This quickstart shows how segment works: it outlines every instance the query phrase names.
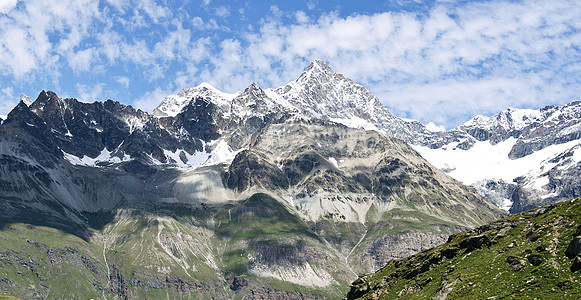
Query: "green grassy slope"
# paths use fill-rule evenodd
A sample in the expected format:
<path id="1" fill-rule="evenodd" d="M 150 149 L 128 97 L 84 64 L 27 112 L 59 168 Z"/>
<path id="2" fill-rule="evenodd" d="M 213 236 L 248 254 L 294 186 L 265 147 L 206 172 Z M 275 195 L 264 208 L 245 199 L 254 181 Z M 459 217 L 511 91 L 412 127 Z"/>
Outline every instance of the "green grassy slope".
<path id="1" fill-rule="evenodd" d="M 256 194 L 249 199 L 220 207 L 173 205 L 160 206 L 150 211 L 135 209 L 119 209 L 111 221 L 99 230 L 92 229 L 90 238 L 85 239 L 54 228 L 18 223 L 9 224 L 0 231 L 0 292 L 25 299 L 48 298 L 105 299 L 241 299 L 250 297 L 317 298 L 337 299 L 346 292 L 347 283 L 353 279 L 353 274 L 347 273 L 344 261 L 340 261 L 336 251 L 318 237 L 306 223 L 273 198 L 263 194 Z M 300 273 L 288 275 L 284 272 L 298 266 L 298 273 L 303 265 L 312 268 L 316 274 L 329 274 L 328 285 L 305 286 L 300 280 Z M 257 271 L 256 266 L 262 266 L 268 271 L 273 270 L 274 275 L 266 276 Z M 284 280 L 291 276 L 291 282 Z M 292 278 L 300 281 L 292 283 Z M 285 277 L 277 278 L 278 273 Z"/>
<path id="2" fill-rule="evenodd" d="M 447 243 L 407 258 L 392 261 L 376 273 L 363 276 L 353 283 L 345 299 L 536 299 L 581 299 L 581 255 L 566 254 L 576 236 L 581 236 L 581 198 L 579 199 L 558 203 L 512 216 L 472 230 L 451 236 Z"/>

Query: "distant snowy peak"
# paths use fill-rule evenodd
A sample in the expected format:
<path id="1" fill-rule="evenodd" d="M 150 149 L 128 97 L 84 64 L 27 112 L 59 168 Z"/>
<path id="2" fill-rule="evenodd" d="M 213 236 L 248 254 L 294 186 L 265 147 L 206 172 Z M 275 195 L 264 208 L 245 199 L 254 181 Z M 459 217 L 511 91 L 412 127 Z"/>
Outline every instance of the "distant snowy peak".
<path id="1" fill-rule="evenodd" d="M 219 107 L 229 107 L 230 103 L 239 93 L 231 94 L 225 93 L 217 89 L 209 84 L 205 82 L 195 87 L 184 89 L 177 93 L 167 96 L 158 107 L 153 110 L 153 115 L 159 117 L 165 117 L 167 116 L 174 117 L 182 111 L 184 107 L 188 105 L 193 100 L 198 97 L 210 99 L 213 102 Z"/>
<path id="2" fill-rule="evenodd" d="M 451 131 L 435 133 L 421 143 L 414 143 L 417 151 L 434 165 L 444 170 L 453 177 L 467 184 L 473 185 L 485 195 L 500 206 L 513 212 L 517 212 L 553 202 L 577 197 L 581 195 L 579 173 L 581 169 L 581 102 L 577 101 L 561 106 L 548 106 L 538 110 L 510 108 L 490 117 L 478 116 Z"/>
<path id="3" fill-rule="evenodd" d="M 494 145 L 512 137 L 518 140 L 510 154 L 510 158 L 517 158 L 525 156 L 550 145 L 563 143 L 581 138 L 581 102 L 576 101 L 563 106 L 548 106 L 539 110 L 529 109 L 518 109 L 510 108 L 490 117 L 480 115 L 453 129 L 445 132 L 434 132 L 428 135 L 420 135 L 416 138 L 408 141 L 410 144 L 425 146 L 435 149 L 444 147 L 448 148 L 452 147 L 466 150 L 474 146 L 476 141 L 487 141 Z"/>
<path id="4" fill-rule="evenodd" d="M 538 127 L 543 124 L 543 126 L 550 126 L 565 121 L 574 121 L 581 116 L 581 102 L 575 101 L 563 106 L 548 106 L 544 108 L 536 110 L 532 109 L 518 109 L 510 108 L 490 117 L 479 115 L 461 125 L 456 129 L 465 130 L 471 128 L 476 128 L 488 130 L 496 130 L 501 129 L 505 131 L 521 131 L 528 127 Z"/>
<path id="5" fill-rule="evenodd" d="M 520 130 L 536 122 L 541 122 L 543 114 L 542 114 L 541 110 L 523 109 L 518 109 L 510 108 L 490 117 L 479 115 L 461 125 L 461 128 L 476 127 L 489 130 L 496 128 L 501 128 L 507 131 L 513 130 Z"/>

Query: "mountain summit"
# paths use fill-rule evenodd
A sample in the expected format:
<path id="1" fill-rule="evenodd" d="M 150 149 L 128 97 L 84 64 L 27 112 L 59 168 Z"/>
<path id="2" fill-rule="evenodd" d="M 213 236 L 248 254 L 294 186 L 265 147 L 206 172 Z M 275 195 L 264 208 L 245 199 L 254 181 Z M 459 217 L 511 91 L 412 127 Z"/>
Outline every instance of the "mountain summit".
<path id="1" fill-rule="evenodd" d="M 464 183 L 473 186 L 483 195 L 500 207 L 513 213 L 558 201 L 580 196 L 577 167 L 580 161 L 575 154 L 581 139 L 581 129 L 578 125 L 581 118 L 581 107 L 577 101 L 564 106 L 550 106 L 539 110 L 525 109 L 508 109 L 490 117 L 477 116 L 458 127 L 446 132 L 433 132 L 417 121 L 405 120 L 393 116 L 377 98 L 362 86 L 335 72 L 324 61 L 316 60 L 311 63 L 297 79 L 275 89 L 265 89 L 261 95 L 250 96 L 243 92 L 231 95 L 222 93 L 212 88 L 207 90 L 198 88 L 182 90 L 177 96 L 168 96 L 156 111 L 160 111 L 167 107 L 175 107 L 171 99 L 180 98 L 181 103 L 187 103 L 198 95 L 222 108 L 225 118 L 241 123 L 249 117 L 268 116 L 275 112 L 280 116 L 325 120 L 360 129 L 373 130 L 401 139 L 410 144 L 433 164 Z M 173 109 L 174 116 L 185 104 Z"/>
<path id="2" fill-rule="evenodd" d="M 328 120 L 355 128 L 374 130 L 399 138 L 409 142 L 419 134 L 426 135 L 430 133 L 419 122 L 407 121 L 394 117 L 380 101 L 380 100 L 365 88 L 340 74 L 335 72 L 323 60 L 314 60 L 297 79 L 283 86 L 272 89 L 265 89 L 263 100 L 254 106 L 241 107 L 236 98 L 242 97 L 244 92 L 233 94 L 225 94 L 205 83 L 193 89 L 184 89 L 177 94 L 166 97 L 154 111 L 155 116 L 174 116 L 185 107 L 187 103 L 198 97 L 206 98 L 225 111 L 229 117 L 240 117 L 244 115 L 254 114 L 263 107 L 268 113 L 278 108 L 278 112 L 304 118 L 312 118 Z M 248 112 L 247 108 L 251 108 L 254 112 Z"/>
<path id="3" fill-rule="evenodd" d="M 444 242 L 449 234 L 487 223 L 504 214 L 471 189 L 433 167 L 405 142 L 381 133 L 390 125 L 407 124 L 392 116 L 370 92 L 316 60 L 296 80 L 276 89 L 264 89 L 253 83 L 237 94 L 224 94 L 206 83 L 166 97 L 152 115 L 115 101 L 85 103 L 72 99 L 61 99 L 53 92 L 42 92 L 31 105 L 21 102 L 0 126 L 0 206 L 3 210 L 0 248 L 5 266 L 0 290 L 24 298 L 44 297 L 81 298 L 206 298 L 225 299 L 251 297 L 304 298 L 338 298 L 358 273 L 374 271 L 389 260 L 404 257 Z M 60 280 L 64 276 L 75 276 L 75 287 Z"/>

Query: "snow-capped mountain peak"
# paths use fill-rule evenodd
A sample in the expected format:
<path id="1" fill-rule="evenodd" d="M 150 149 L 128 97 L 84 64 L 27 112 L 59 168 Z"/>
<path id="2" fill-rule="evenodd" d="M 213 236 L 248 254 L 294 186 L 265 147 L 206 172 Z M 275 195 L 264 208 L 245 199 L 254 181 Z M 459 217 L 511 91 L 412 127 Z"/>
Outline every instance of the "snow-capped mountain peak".
<path id="1" fill-rule="evenodd" d="M 335 77 L 339 77 L 340 79 L 344 79 L 343 75 L 334 72 L 324 61 L 320 60 L 316 60 L 312 62 L 298 78 L 296 81 L 298 83 L 308 82 L 309 80 L 314 79 L 322 81 L 325 81 L 320 79 L 326 79 L 326 81 L 331 80 Z"/>
<path id="2" fill-rule="evenodd" d="M 242 117 L 252 115 L 264 115 L 270 113 L 283 112 L 308 118 L 318 118 L 325 119 L 340 123 L 350 127 L 362 128 L 393 133 L 388 128 L 397 128 L 392 124 L 398 121 L 377 98 L 365 88 L 342 75 L 335 72 L 323 60 L 314 60 L 297 79 L 283 86 L 272 89 L 263 89 L 254 82 L 244 90 L 235 94 L 227 94 L 220 91 L 205 82 L 195 88 L 185 89 L 176 94 L 167 96 L 163 101 L 152 113 L 156 116 L 177 116 L 195 97 L 202 97 L 212 102 L 221 109 L 225 116 L 235 115 Z"/>
<path id="3" fill-rule="evenodd" d="M 208 83 L 205 82 L 193 88 L 187 88 L 180 91 L 176 94 L 169 95 L 162 101 L 160 105 L 153 110 L 153 115 L 159 117 L 171 116 L 171 117 L 175 116 L 182 111 L 184 107 L 188 105 L 195 98 L 199 97 L 211 99 L 218 107 L 229 106 L 231 101 L 241 93 L 228 94 L 217 89 Z"/>
<path id="4" fill-rule="evenodd" d="M 378 128 L 370 124 L 381 120 L 386 121 L 393 118 L 385 106 L 378 99 L 365 88 L 340 74 L 335 72 L 322 60 L 314 60 L 296 80 L 272 90 L 274 92 L 297 108 L 303 115 L 320 118 L 325 118 L 339 122 L 351 127 Z M 359 126 L 362 120 L 366 120 L 367 126 Z"/>
<path id="5" fill-rule="evenodd" d="M 576 101 L 563 106 L 549 106 L 538 110 L 509 108 L 493 116 L 477 116 L 451 131 L 433 134 L 421 143 L 416 143 L 416 149 L 434 165 L 445 170 L 453 177 L 467 184 L 473 185 L 489 198 L 497 202 L 501 207 L 517 212 L 543 204 L 578 196 L 578 171 L 581 165 L 577 159 L 577 150 L 581 142 L 581 102 Z"/>
<path id="6" fill-rule="evenodd" d="M 495 115 L 490 117 L 478 115 L 461 125 L 460 128 L 477 128 L 489 130 L 496 128 L 501 128 L 506 131 L 516 130 L 520 130 L 536 122 L 542 121 L 542 114 L 541 110 L 509 108 Z"/>

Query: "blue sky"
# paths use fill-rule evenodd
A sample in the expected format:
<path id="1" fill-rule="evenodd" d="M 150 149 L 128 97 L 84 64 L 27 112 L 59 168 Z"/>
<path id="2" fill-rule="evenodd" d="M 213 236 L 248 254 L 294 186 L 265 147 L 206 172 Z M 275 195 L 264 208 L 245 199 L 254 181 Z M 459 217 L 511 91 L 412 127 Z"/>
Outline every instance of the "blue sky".
<path id="1" fill-rule="evenodd" d="M 367 87 L 396 115 L 451 128 L 478 114 L 490 115 L 508 107 L 535 108 L 581 99 L 581 8 L 576 1 L 560 0 L 544 1 L 424 1 L 420 0 L 366 1 L 229 1 L 207 0 L 174 1 L 170 0 L 0 0 L 0 114 L 7 114 L 17 103 L 22 92 L 34 99 L 42 89 L 52 90 L 62 97 L 73 97 L 83 101 L 114 99 L 150 112 L 168 94 L 206 82 L 226 92 L 240 91 L 254 82 L 264 88 L 277 87 L 297 78 L 310 61 L 322 58 L 336 71 Z"/>

